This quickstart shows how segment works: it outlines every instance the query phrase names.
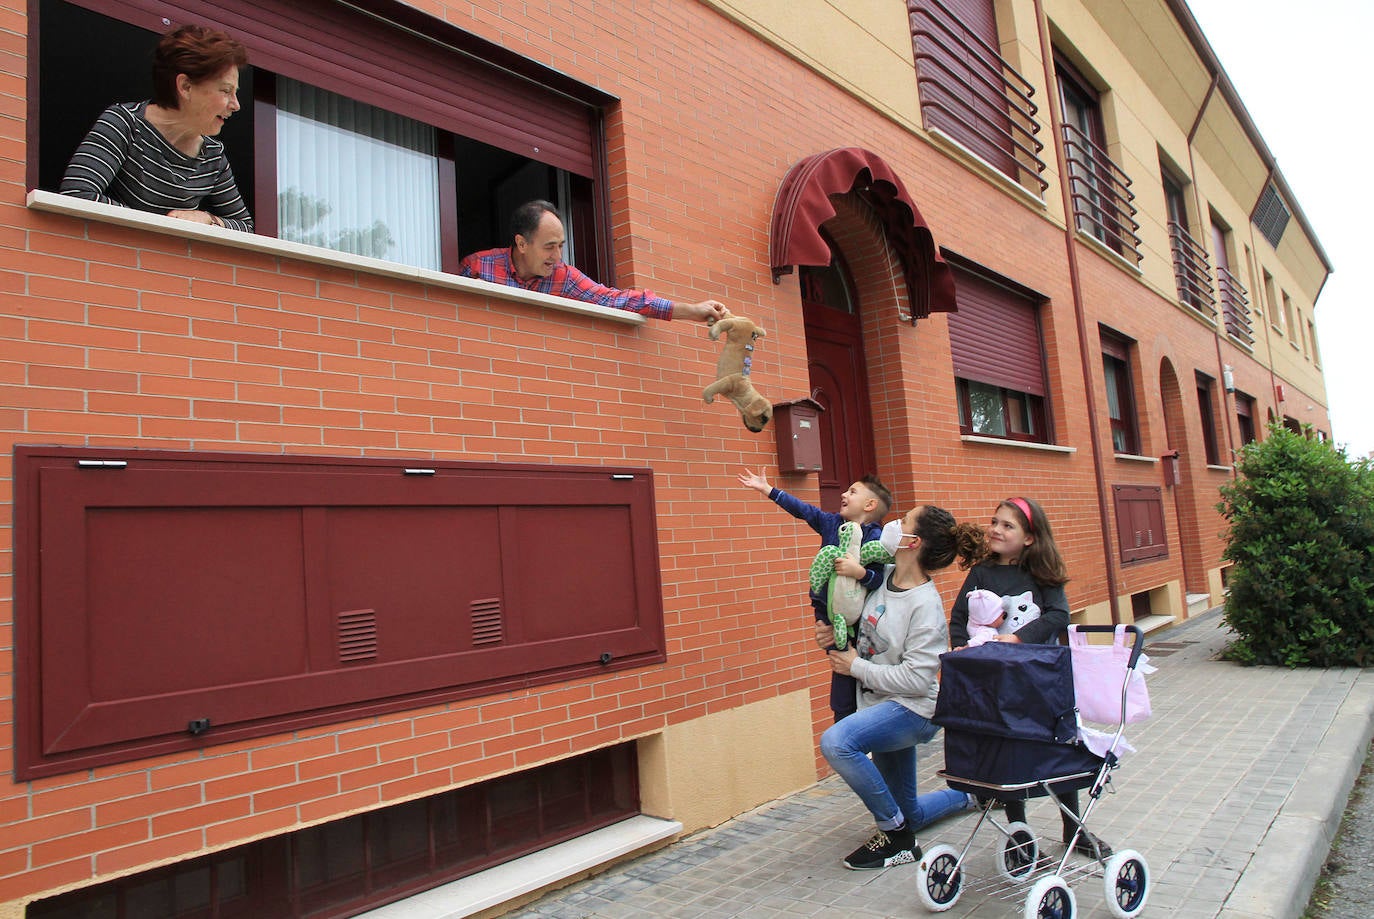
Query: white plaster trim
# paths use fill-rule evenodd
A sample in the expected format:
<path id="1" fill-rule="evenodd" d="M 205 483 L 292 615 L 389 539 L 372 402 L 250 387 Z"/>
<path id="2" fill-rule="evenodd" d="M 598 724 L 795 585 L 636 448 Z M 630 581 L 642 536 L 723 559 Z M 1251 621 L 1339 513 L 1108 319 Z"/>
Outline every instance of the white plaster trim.
<path id="1" fill-rule="evenodd" d="M 1158 458 L 1151 456 L 1121 453 L 1113 453 L 1116 460 L 1155 464 L 1159 462 Z"/>
<path id="2" fill-rule="evenodd" d="M 975 443 L 1003 447 L 1008 447 L 1069 454 L 1077 452 L 1077 448 L 1059 445 L 1030 442 L 975 435 L 961 435 L 961 440 L 966 443 Z"/>
<path id="3" fill-rule="evenodd" d="M 36 188 L 28 193 L 26 204 L 30 209 L 145 230 L 187 239 L 380 276 L 402 279 L 476 296 L 585 315 L 630 325 L 642 325 L 647 320 L 640 314 L 570 299 L 392 262 L 225 228 L 213 227 L 114 205 L 89 201 Z"/>
<path id="4" fill-rule="evenodd" d="M 365 919 L 457 919 L 491 908 L 593 869 L 610 861 L 681 833 L 683 827 L 681 823 L 641 815 L 390 904 L 361 914 Z"/>

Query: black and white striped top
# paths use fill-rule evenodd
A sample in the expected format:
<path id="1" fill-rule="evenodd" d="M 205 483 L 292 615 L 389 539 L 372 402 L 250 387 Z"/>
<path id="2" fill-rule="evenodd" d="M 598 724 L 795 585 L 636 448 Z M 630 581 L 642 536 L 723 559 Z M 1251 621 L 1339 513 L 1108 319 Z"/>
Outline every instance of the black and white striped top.
<path id="1" fill-rule="evenodd" d="M 205 210 L 219 217 L 227 228 L 253 232 L 253 219 L 239 192 L 221 142 L 206 136 L 199 156 L 189 157 L 169 143 L 157 128 L 144 118 L 145 102 L 116 104 L 105 110 L 75 152 L 65 172 L 60 188 L 61 193 L 93 201 L 127 206 L 142 211 L 165 214 L 172 210 Z"/>

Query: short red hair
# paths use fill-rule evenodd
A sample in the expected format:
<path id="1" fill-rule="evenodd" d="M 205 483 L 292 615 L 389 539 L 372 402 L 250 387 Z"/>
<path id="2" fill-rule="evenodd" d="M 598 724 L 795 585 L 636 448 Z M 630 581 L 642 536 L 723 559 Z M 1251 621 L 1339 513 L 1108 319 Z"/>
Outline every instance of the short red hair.
<path id="1" fill-rule="evenodd" d="M 178 74 L 186 74 L 193 84 L 217 77 L 231 66 L 243 67 L 248 64 L 247 50 L 242 44 L 223 32 L 198 25 L 183 25 L 163 35 L 156 49 L 152 71 L 154 103 L 163 108 L 172 109 L 180 108 L 176 82 Z"/>

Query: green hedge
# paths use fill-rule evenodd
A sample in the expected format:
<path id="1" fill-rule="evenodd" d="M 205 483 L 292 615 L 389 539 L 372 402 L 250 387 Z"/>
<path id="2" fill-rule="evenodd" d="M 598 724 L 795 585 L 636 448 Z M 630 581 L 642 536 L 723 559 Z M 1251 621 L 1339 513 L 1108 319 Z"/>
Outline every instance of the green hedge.
<path id="1" fill-rule="evenodd" d="M 1228 650 L 1228 657 L 1241 663 L 1298 666 L 1368 666 L 1374 663 L 1374 469 L 1367 460 L 1350 463 L 1343 450 L 1273 424 L 1265 441 L 1248 444 L 1241 452 L 1237 479 L 1222 487 L 1218 509 L 1231 523 L 1225 558 L 1234 563 L 1229 578 L 1224 618 L 1238 636 Z"/>

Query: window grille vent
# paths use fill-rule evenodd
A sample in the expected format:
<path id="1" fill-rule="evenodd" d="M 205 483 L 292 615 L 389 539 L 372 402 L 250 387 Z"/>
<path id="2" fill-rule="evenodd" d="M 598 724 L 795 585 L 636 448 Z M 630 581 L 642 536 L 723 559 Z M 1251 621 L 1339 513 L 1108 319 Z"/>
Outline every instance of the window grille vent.
<path id="1" fill-rule="evenodd" d="M 473 601 L 471 605 L 472 638 L 474 647 L 501 643 L 503 639 L 501 605 L 499 597 Z"/>
<path id="2" fill-rule="evenodd" d="M 1277 249 L 1291 215 L 1273 183 L 1266 185 L 1253 214 L 1252 221 L 1261 234 Z"/>
<path id="3" fill-rule="evenodd" d="M 343 663 L 375 660 L 377 656 L 377 631 L 375 610 L 371 609 L 345 611 L 337 615 L 339 660 Z"/>

